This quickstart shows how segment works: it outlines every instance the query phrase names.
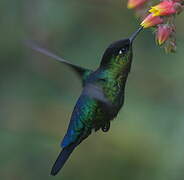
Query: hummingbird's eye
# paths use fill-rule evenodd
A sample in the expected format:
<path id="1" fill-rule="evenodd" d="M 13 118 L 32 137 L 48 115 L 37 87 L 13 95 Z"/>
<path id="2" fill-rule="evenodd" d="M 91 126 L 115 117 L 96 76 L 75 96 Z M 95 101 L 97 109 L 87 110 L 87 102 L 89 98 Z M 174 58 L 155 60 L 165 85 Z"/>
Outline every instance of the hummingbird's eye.
<path id="1" fill-rule="evenodd" d="M 125 54 L 127 52 L 128 48 L 129 47 L 124 47 L 120 49 L 119 54 L 120 55 Z"/>
<path id="2" fill-rule="evenodd" d="M 122 50 L 120 50 L 119 53 L 120 55 L 123 54 Z"/>

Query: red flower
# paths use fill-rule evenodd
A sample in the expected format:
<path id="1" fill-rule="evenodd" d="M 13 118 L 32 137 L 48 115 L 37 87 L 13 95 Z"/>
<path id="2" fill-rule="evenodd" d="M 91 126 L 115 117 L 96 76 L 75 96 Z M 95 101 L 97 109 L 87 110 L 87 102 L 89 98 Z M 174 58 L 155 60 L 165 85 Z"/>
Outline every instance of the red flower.
<path id="1" fill-rule="evenodd" d="M 158 16 L 153 16 L 153 14 L 150 14 L 142 21 L 141 26 L 143 26 L 145 28 L 151 27 L 156 25 L 159 24 L 163 23 L 163 19 Z"/>
<path id="2" fill-rule="evenodd" d="M 174 14 L 176 13 L 175 4 L 175 2 L 171 0 L 165 0 L 163 1 L 157 5 L 152 7 L 151 8 L 149 11 L 149 12 L 153 13 L 153 16 L 165 16 L 169 15 Z"/>
<path id="3" fill-rule="evenodd" d="M 130 9 L 136 8 L 144 4 L 147 0 L 128 0 L 127 8 L 128 7 Z"/>
<path id="4" fill-rule="evenodd" d="M 159 25 L 156 35 L 156 39 L 159 45 L 162 45 L 170 36 L 173 30 L 172 29 L 170 26 L 165 24 L 166 25 Z"/>

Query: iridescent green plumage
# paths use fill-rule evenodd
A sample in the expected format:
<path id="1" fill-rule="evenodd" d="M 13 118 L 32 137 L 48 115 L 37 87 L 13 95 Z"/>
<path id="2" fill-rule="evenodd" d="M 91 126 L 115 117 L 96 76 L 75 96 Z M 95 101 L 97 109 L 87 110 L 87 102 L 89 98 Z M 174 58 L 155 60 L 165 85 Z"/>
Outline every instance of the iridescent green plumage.
<path id="1" fill-rule="evenodd" d="M 83 84 L 83 90 L 77 102 L 73 111 L 67 132 L 63 140 L 61 145 L 63 149 L 59 155 L 52 169 L 51 174 L 56 175 L 63 166 L 70 155 L 75 148 L 85 139 L 90 135 L 93 129 L 96 131 L 101 129 L 105 132 L 109 130 L 110 126 L 110 121 L 116 117 L 124 102 L 124 95 L 125 87 L 128 75 L 130 71 L 132 60 L 132 43 L 135 38 L 142 28 L 139 28 L 130 38 L 117 41 L 109 46 L 106 50 L 102 58 L 99 68 L 95 71 L 90 70 L 86 69 L 73 65 L 58 57 L 50 53 L 46 53 L 41 49 L 36 48 L 38 51 L 48 55 L 55 58 L 60 61 L 71 66 L 81 77 Z"/>
<path id="2" fill-rule="evenodd" d="M 71 117 L 70 123 L 66 134 L 63 140 L 61 145 L 63 149 L 55 163 L 50 174 L 55 175 L 62 168 L 67 159 L 74 148 L 73 147 L 68 149 L 73 143 L 76 146 L 81 143 L 84 139 L 90 135 L 93 129 L 96 131 L 100 129 L 104 131 L 108 130 L 110 126 L 110 121 L 114 119 L 117 115 L 124 102 L 124 91 L 126 82 L 131 65 L 132 59 L 132 50 L 131 43 L 129 39 L 125 39 L 115 43 L 108 48 L 104 54 L 100 67 L 95 71 L 90 74 L 86 79 L 84 83 L 85 85 L 80 97 L 77 102 Z M 69 154 L 66 152 L 70 152 Z"/>
<path id="3" fill-rule="evenodd" d="M 103 78 L 107 80 L 105 81 L 107 82 L 103 83 L 103 88 L 105 96 L 112 102 L 115 102 L 117 97 L 118 92 L 119 93 L 123 93 L 121 92 L 125 90 L 124 89 L 127 77 L 130 69 L 131 63 L 131 57 L 128 53 L 124 56 L 119 55 L 116 57 L 114 57 L 110 60 L 113 62 L 110 62 L 109 66 L 102 72 Z"/>
<path id="4" fill-rule="evenodd" d="M 96 71 L 92 71 L 86 75 L 83 81 L 84 88 L 77 102 L 73 111 L 67 132 L 63 140 L 61 145 L 63 149 L 59 155 L 52 169 L 51 174 L 56 175 L 63 166 L 70 155 L 77 146 L 85 139 L 90 135 L 93 129 L 96 131 L 101 129 L 105 132 L 109 130 L 110 126 L 110 121 L 116 117 L 124 102 L 124 95 L 125 87 L 128 75 L 130 71 L 132 60 L 132 43 L 134 39 L 138 33 L 142 28 L 135 32 L 131 38 L 117 41 L 109 46 L 106 50 L 102 58 L 101 63 L 99 67 Z"/>

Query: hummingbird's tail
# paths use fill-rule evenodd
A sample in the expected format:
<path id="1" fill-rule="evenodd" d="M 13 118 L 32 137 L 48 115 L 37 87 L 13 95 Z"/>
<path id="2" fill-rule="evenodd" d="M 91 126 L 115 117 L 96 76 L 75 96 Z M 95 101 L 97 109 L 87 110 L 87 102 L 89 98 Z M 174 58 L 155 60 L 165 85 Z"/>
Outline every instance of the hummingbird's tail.
<path id="1" fill-rule="evenodd" d="M 55 176 L 62 168 L 69 157 L 75 148 L 76 146 L 76 144 L 72 144 L 68 146 L 64 148 L 63 148 L 54 164 L 51 171 L 51 175 Z"/>

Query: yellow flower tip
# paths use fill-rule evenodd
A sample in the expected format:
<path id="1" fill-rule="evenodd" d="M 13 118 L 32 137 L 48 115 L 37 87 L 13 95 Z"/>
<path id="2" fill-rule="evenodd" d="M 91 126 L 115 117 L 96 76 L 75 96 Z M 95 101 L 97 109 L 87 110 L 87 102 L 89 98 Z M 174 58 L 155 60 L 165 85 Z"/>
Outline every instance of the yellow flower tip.
<path id="1" fill-rule="evenodd" d="M 128 9 L 132 9 L 135 8 L 135 3 L 129 2 L 128 1 L 127 7 Z"/>
<path id="2" fill-rule="evenodd" d="M 151 13 L 155 13 L 155 11 L 154 7 L 150 7 L 152 8 L 148 11 Z"/>
<path id="3" fill-rule="evenodd" d="M 149 27 L 149 24 L 144 22 L 144 21 L 140 24 L 144 29 Z"/>
<path id="4" fill-rule="evenodd" d="M 130 4 L 128 4 L 127 7 L 129 9 L 133 9 L 134 7 Z"/>
<path id="5" fill-rule="evenodd" d="M 142 21 L 140 25 L 144 28 L 144 23 Z"/>
<path id="6" fill-rule="evenodd" d="M 143 23 L 139 24 L 144 28 L 148 28 L 149 27 L 149 23 L 144 20 L 144 21 L 141 22 Z"/>
<path id="7" fill-rule="evenodd" d="M 159 39 L 158 42 L 159 45 L 161 46 L 164 42 L 164 41 Z"/>
<path id="8" fill-rule="evenodd" d="M 149 10 L 150 14 L 151 12 L 153 17 L 156 16 L 160 16 L 159 10 L 154 7 L 150 7 L 152 8 Z"/>

